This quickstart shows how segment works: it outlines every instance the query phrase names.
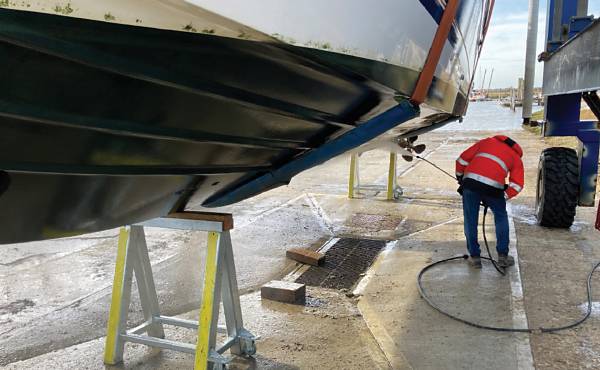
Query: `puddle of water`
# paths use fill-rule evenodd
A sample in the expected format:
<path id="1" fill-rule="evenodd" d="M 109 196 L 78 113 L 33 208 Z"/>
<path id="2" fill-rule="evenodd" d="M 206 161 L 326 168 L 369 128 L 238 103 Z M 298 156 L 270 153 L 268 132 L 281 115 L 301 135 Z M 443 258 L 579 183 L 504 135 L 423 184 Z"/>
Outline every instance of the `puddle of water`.
<path id="1" fill-rule="evenodd" d="M 537 219 L 534 208 L 526 205 L 512 205 L 512 209 L 511 216 L 524 223 L 531 226 L 537 226 Z M 580 232 L 591 224 L 585 221 L 580 220 L 576 220 L 570 228 L 569 230 L 574 233 Z"/>
<path id="2" fill-rule="evenodd" d="M 600 317 L 600 302 L 598 301 L 593 301 L 592 304 L 592 309 L 591 316 L 594 317 Z M 586 303 L 580 304 L 578 307 L 580 311 L 584 314 L 587 313 L 588 307 L 587 301 Z"/>
<path id="3" fill-rule="evenodd" d="M 590 223 L 589 222 L 581 221 L 575 221 L 572 226 L 571 225 L 570 231 L 574 232 L 578 232 L 582 231 L 585 227 L 590 225 Z"/>
<path id="4" fill-rule="evenodd" d="M 305 306 L 307 307 L 316 308 L 323 307 L 327 306 L 327 301 L 314 297 L 307 295 L 306 298 Z"/>
<path id="5" fill-rule="evenodd" d="M 535 214 L 535 210 L 531 207 L 524 205 L 512 205 L 511 216 L 528 225 L 534 226 L 537 225 L 537 219 Z"/>
<path id="6" fill-rule="evenodd" d="M 348 226 L 366 229 L 370 231 L 392 230 L 396 229 L 400 222 L 401 222 L 401 218 L 399 217 L 387 215 L 369 214 L 361 213 L 357 213 L 352 216 Z"/>
<path id="7" fill-rule="evenodd" d="M 0 314 L 16 314 L 30 307 L 36 306 L 35 305 L 35 304 L 32 300 L 28 299 L 22 299 L 15 301 L 5 305 L 0 306 Z"/>

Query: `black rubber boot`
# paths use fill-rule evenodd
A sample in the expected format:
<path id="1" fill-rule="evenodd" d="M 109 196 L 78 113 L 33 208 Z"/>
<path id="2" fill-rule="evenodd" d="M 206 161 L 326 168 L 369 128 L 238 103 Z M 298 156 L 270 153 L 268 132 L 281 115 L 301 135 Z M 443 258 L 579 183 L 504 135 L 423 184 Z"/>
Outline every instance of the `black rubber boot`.
<path id="1" fill-rule="evenodd" d="M 469 263 L 473 268 L 477 269 L 481 269 L 482 267 L 482 265 L 481 258 L 477 256 L 478 257 L 470 257 L 469 259 Z"/>
<path id="2" fill-rule="evenodd" d="M 513 266 L 515 263 L 514 259 L 512 256 L 506 255 L 499 255 L 498 260 L 498 266 L 506 268 L 507 267 Z"/>

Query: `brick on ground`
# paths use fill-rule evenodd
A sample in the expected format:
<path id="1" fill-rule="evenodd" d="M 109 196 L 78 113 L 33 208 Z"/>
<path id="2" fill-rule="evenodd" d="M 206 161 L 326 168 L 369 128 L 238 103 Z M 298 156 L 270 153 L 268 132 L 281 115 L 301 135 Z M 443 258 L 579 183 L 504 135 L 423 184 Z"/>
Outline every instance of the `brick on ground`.
<path id="1" fill-rule="evenodd" d="M 323 264 L 325 260 L 325 254 L 317 252 L 308 249 L 302 248 L 293 248 L 286 251 L 286 256 L 289 258 L 302 263 L 315 266 L 319 266 Z"/>
<path id="2" fill-rule="evenodd" d="M 306 285 L 290 282 L 273 280 L 261 287 L 261 298 L 264 299 L 287 303 L 304 305 L 306 301 Z"/>

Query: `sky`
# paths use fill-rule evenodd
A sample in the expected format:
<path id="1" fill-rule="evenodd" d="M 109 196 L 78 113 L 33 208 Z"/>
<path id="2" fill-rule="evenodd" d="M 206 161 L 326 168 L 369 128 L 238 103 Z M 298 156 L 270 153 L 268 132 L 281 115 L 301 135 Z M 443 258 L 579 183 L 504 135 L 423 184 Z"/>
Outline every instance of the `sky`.
<path id="1" fill-rule="evenodd" d="M 518 78 L 523 76 L 525 65 L 525 53 L 528 17 L 528 0 L 497 0 L 490 28 L 484 46 L 476 75 L 475 83 L 477 88 L 481 87 L 484 72 L 487 68 L 486 89 L 488 84 L 492 68 L 494 69 L 491 87 L 496 88 L 513 87 L 517 85 Z M 543 51 L 545 44 L 544 40 L 546 11 L 547 0 L 540 0 L 540 9 L 538 27 L 537 56 Z M 600 17 L 600 0 L 589 0 L 589 13 Z M 535 86 L 542 86 L 543 64 L 536 62 L 536 71 Z"/>

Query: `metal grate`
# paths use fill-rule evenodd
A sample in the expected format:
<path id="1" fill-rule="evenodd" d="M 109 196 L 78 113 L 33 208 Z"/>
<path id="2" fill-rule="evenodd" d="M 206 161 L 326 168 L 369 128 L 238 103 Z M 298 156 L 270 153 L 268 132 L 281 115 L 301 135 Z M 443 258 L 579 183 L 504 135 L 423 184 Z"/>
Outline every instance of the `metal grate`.
<path id="1" fill-rule="evenodd" d="M 323 266 L 312 266 L 297 279 L 296 282 L 312 286 L 316 286 L 335 289 L 350 289 L 357 283 L 361 276 L 372 264 L 379 253 L 386 246 L 386 241 L 378 240 L 356 239 L 341 239 L 326 252 L 325 262 Z"/>

